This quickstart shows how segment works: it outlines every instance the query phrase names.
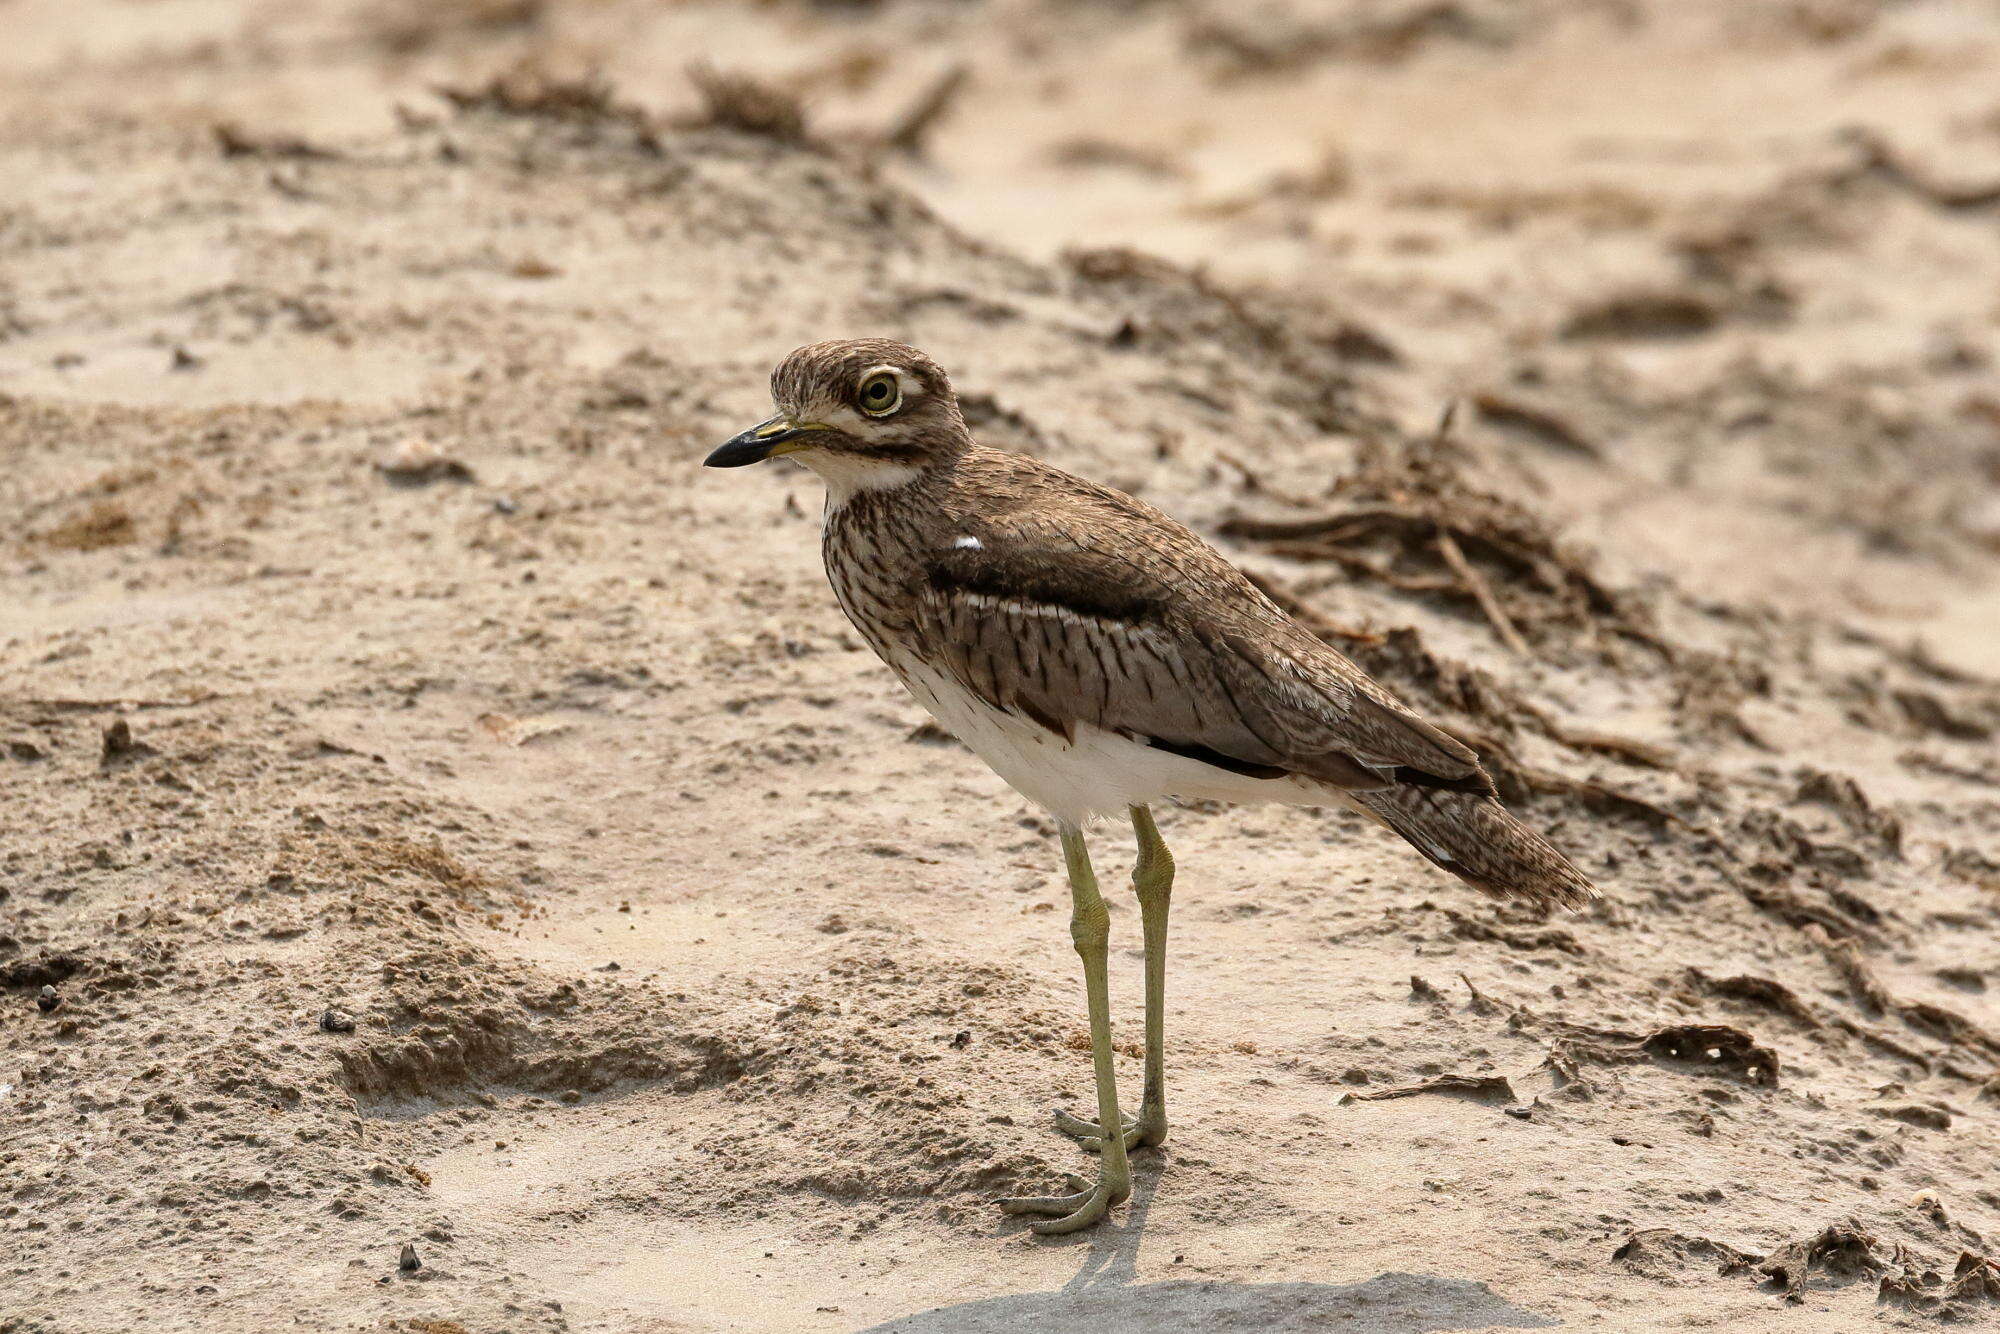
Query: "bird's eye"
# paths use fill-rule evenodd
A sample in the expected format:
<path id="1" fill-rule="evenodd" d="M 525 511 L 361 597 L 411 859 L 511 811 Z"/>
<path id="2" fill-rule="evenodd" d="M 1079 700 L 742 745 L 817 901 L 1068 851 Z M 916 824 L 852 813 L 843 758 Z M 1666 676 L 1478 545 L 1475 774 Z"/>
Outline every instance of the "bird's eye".
<path id="1" fill-rule="evenodd" d="M 887 371 L 872 373 L 858 385 L 857 398 L 862 411 L 871 416 L 886 416 L 896 411 L 901 403 L 900 385 L 895 375 Z"/>

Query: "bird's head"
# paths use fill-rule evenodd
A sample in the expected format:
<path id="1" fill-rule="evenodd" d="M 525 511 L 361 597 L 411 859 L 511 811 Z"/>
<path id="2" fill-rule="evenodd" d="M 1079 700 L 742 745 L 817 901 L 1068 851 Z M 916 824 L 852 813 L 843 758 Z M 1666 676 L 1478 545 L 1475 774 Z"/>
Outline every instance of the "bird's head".
<path id="1" fill-rule="evenodd" d="M 777 414 L 717 447 L 704 461 L 709 467 L 737 467 L 788 454 L 820 474 L 838 499 L 860 491 L 902 485 L 933 465 L 957 457 L 971 441 L 947 376 L 937 364 L 917 349 L 889 340 L 861 339 L 817 343 L 793 351 L 775 369 L 770 386 Z"/>

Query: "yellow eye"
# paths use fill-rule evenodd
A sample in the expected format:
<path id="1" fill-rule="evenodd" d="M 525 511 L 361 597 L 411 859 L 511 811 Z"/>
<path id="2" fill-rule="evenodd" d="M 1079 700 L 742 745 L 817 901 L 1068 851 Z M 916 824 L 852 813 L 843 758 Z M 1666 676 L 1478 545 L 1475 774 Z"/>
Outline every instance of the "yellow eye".
<path id="1" fill-rule="evenodd" d="M 877 417 L 886 416 L 896 411 L 901 405 L 901 393 L 899 381 L 892 372 L 882 371 L 873 373 L 862 380 L 857 389 L 857 401 L 862 411 L 868 415 Z"/>

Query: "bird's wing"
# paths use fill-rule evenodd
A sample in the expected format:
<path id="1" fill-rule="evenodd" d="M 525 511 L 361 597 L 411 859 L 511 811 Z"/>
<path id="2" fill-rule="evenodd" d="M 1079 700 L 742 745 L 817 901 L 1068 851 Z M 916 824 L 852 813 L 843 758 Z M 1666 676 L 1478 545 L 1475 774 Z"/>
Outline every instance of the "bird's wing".
<path id="1" fill-rule="evenodd" d="M 1068 736 L 1083 722 L 1240 772 L 1271 777 L 1293 772 L 1352 789 L 1403 783 L 1486 792 L 1491 785 L 1470 750 L 1410 713 L 1348 660 L 1281 612 L 1212 548 L 1168 517 L 1116 493 L 1099 492 L 1094 507 L 1063 506 L 1059 513 L 1017 511 L 972 521 L 928 555 L 916 627 L 930 658 L 986 703 L 1022 714 Z"/>

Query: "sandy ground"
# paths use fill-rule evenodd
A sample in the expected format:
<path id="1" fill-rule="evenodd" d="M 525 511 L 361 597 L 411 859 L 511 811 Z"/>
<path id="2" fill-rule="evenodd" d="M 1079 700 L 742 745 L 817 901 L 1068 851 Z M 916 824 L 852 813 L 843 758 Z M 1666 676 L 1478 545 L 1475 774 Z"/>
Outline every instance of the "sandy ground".
<path id="1" fill-rule="evenodd" d="M 0 1331 L 514 1331 L 1874 1329 L 2000 1318 L 2000 683 L 2000 253 L 2000 12 L 1967 3 L 706 4 L 469 0 L 427 5 L 0 2 Z M 925 720 L 839 617 L 817 566 L 815 482 L 789 467 L 702 474 L 704 449 L 764 413 L 768 367 L 798 342 L 866 331 L 918 342 L 952 369 L 981 435 L 1124 487 L 1194 523 L 1386 683 L 1478 745 L 1515 807 L 1571 850 L 1608 892 L 1582 916 L 1538 921 L 1472 894 L 1345 814 L 1192 808 L 1162 814 L 1180 861 L 1168 1048 L 1173 1133 L 1113 1226 L 1038 1240 L 989 1201 L 1090 1167 L 1045 1111 L 1089 1100 L 1081 1007 L 1052 827 Z M 1113 997 L 1122 1041 L 1138 1037 L 1137 913 L 1117 897 Z M 1115 881 L 1130 840 L 1105 829 L 1100 868 Z"/>

